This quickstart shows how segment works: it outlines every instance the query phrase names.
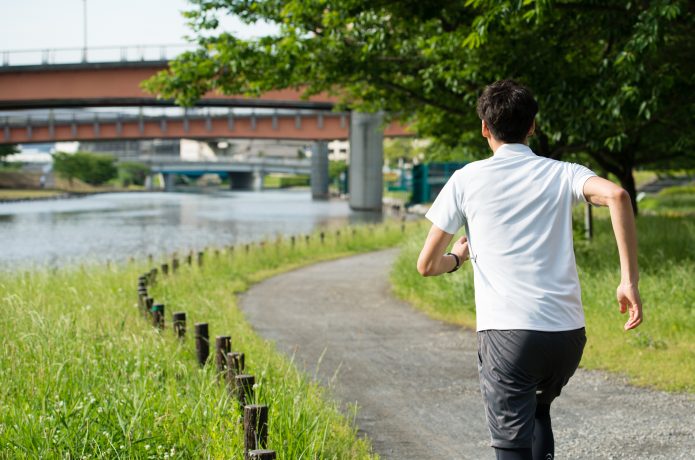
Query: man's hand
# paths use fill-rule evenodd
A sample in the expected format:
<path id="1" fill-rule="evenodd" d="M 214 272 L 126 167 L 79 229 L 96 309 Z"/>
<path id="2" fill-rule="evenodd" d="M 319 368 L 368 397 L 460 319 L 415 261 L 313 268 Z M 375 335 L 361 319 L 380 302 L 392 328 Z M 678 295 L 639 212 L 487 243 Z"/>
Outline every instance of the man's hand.
<path id="1" fill-rule="evenodd" d="M 452 253 L 458 256 L 461 263 L 462 263 L 470 258 L 469 251 L 469 247 L 467 238 L 465 235 L 456 240 L 451 250 Z"/>
<path id="2" fill-rule="evenodd" d="M 621 284 L 617 287 L 617 299 L 619 304 L 620 312 L 623 313 L 629 312 L 629 317 L 627 322 L 625 323 L 624 328 L 626 330 L 634 329 L 641 324 L 643 318 L 642 313 L 642 305 L 638 288 L 632 284 Z"/>

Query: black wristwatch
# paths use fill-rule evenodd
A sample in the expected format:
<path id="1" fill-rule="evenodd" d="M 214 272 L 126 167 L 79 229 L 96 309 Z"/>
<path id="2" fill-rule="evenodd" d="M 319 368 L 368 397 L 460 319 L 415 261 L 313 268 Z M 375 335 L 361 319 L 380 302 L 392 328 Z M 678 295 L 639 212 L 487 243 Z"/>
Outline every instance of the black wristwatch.
<path id="1" fill-rule="evenodd" d="M 446 273 L 452 273 L 456 271 L 460 268 L 461 265 L 459 257 L 455 254 L 451 252 L 449 252 L 445 254 L 448 255 L 454 256 L 456 263 L 455 267 L 451 270 Z"/>

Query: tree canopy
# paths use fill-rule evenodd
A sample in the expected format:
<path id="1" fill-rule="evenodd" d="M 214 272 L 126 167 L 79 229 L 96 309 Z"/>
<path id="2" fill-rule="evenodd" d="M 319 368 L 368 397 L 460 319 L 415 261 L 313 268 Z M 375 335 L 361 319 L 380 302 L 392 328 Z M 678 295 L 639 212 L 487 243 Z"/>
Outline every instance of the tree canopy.
<path id="1" fill-rule="evenodd" d="M 199 43 L 198 50 L 183 54 L 164 71 L 146 83 L 146 88 L 187 106 L 209 91 L 257 95 L 272 89 L 299 88 L 306 96 L 324 92 L 339 95 L 342 107 L 367 111 L 384 110 L 392 117 L 408 122 L 418 136 L 432 138 L 439 149 L 443 146 L 472 157 L 487 155 L 487 147 L 480 135 L 480 124 L 474 109 L 478 94 L 487 83 L 503 78 L 513 78 L 534 90 L 540 106 L 533 147 L 538 154 L 554 158 L 587 155 L 593 166 L 615 174 L 634 198 L 633 168 L 667 161 L 694 162 L 692 125 L 695 118 L 694 4 L 685 0 L 632 1 L 618 0 L 470 0 L 458 2 L 439 0 L 255 0 L 191 0 L 195 8 L 186 14 Z M 219 15 L 235 14 L 248 24 L 267 21 L 278 25 L 278 34 L 245 41 L 219 29 Z"/>
<path id="2" fill-rule="evenodd" d="M 87 152 L 77 152 L 73 154 L 58 152 L 53 155 L 54 165 L 54 171 L 71 182 L 76 178 L 91 185 L 101 185 L 116 177 L 118 171 L 113 157 L 105 155 L 95 154 Z"/>

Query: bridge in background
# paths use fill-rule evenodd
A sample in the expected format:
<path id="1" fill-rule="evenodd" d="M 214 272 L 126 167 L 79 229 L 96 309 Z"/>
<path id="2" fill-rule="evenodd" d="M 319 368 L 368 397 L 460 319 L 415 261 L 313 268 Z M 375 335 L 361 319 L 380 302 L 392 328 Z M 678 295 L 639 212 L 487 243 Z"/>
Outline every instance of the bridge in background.
<path id="1" fill-rule="evenodd" d="M 152 107 L 174 107 L 175 101 L 157 98 L 141 89 L 141 82 L 167 67 L 167 59 L 131 61 L 125 59 L 115 62 L 88 62 L 89 50 L 84 50 L 81 62 L 51 64 L 50 51 L 43 52 L 41 64 L 11 65 L 7 52 L 1 52 L 4 65 L 0 66 L 0 111 L 6 111 L 4 119 L 0 119 L 1 143 L 24 143 L 72 140 L 105 140 L 163 138 L 217 139 L 222 138 L 298 139 L 314 142 L 311 169 L 313 196 L 326 196 L 328 188 L 328 166 L 326 140 L 349 139 L 351 156 L 349 176 L 350 204 L 353 209 L 381 209 L 382 192 L 383 137 L 408 135 L 401 125 L 393 124 L 384 129 L 382 114 L 332 113 L 338 98 L 332 95 L 322 94 L 304 98 L 300 89 L 270 91 L 255 97 L 214 93 L 207 94 L 198 102 L 197 107 L 208 107 L 211 111 L 202 116 L 194 116 L 187 113 L 177 116 L 146 116 L 141 112 L 135 116 L 106 117 L 91 113 L 91 119 L 62 119 L 50 111 L 65 108 Z M 245 171 L 247 182 L 257 181 L 263 174 Z M 17 111 L 33 111 L 48 113 L 42 118 L 25 113 L 17 115 Z M 211 110 L 214 108 L 232 108 L 225 113 Z"/>

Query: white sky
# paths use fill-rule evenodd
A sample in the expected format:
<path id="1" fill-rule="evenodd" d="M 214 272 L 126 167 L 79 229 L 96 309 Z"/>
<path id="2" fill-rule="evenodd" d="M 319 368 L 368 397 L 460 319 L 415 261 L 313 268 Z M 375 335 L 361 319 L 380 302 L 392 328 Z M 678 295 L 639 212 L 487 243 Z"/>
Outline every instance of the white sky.
<path id="1" fill-rule="evenodd" d="M 87 0 L 87 38 L 89 47 L 99 46 L 154 45 L 184 43 L 183 35 L 192 34 L 180 12 L 192 8 L 186 0 Z M 83 0 L 0 0 L 0 51 L 13 50 L 71 48 L 83 47 Z M 223 29 L 245 38 L 271 33 L 275 27 L 266 24 L 247 26 L 232 16 L 222 20 Z"/>

